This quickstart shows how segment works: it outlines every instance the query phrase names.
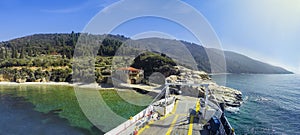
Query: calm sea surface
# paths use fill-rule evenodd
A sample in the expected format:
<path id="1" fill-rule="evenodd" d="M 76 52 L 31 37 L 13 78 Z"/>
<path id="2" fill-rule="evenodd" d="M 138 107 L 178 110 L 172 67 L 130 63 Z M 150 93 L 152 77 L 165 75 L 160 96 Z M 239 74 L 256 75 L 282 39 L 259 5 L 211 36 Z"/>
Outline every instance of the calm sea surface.
<path id="1" fill-rule="evenodd" d="M 84 115 L 80 108 L 74 91 L 72 87 L 62 86 L 34 86 L 30 85 L 10 86 L 0 85 L 0 134 L 4 135 L 8 134 L 25 135 L 31 134 L 36 135 L 70 134 L 74 135 L 91 134 L 103 134 L 103 132 L 94 127 Z M 284 134 L 293 135 L 300 134 L 300 75 L 237 75 L 232 74 L 228 75 L 218 75 L 212 76 L 213 80 L 220 84 L 237 89 L 243 92 L 244 102 L 238 112 L 226 112 L 226 115 L 234 128 L 237 134 Z M 139 106 L 130 104 L 122 99 L 116 91 L 99 91 L 107 105 L 115 112 L 126 119 L 145 108 L 145 106 Z M 150 103 L 152 99 L 146 96 L 138 96 L 133 93 L 126 93 L 121 94 L 138 101 L 145 101 Z M 87 95 L 89 94 L 87 90 Z"/>
<path id="2" fill-rule="evenodd" d="M 94 126 L 86 117 L 80 107 L 73 88 L 68 86 L 58 86 L 36 85 L 0 85 L 0 135 L 92 135 L 90 134 L 100 135 L 104 133 Z M 102 90 L 98 92 L 101 94 L 103 101 L 116 114 L 124 118 L 124 121 L 145 108 L 145 106 L 134 105 L 124 101 L 124 98 L 134 98 L 134 102 L 151 102 L 152 98 L 148 96 L 137 94 L 131 91 L 117 92 L 113 90 Z M 95 95 L 95 91 L 88 90 L 84 90 L 84 94 L 89 101 Z M 100 110 L 102 109 L 94 107 L 89 111 Z M 103 114 L 97 114 L 97 116 L 102 117 L 105 115 Z M 122 98 L 118 95 L 122 94 Z M 108 125 L 113 123 L 105 123 Z M 99 100 L 98 98 L 93 100 Z"/>
<path id="3" fill-rule="evenodd" d="M 212 76 L 213 80 L 220 84 L 224 84 L 225 81 L 226 86 L 234 88 L 239 90 L 243 92 L 244 104 L 240 107 L 239 111 L 235 113 L 231 113 L 227 112 L 226 115 L 234 128 L 237 134 L 280 134 L 295 135 L 300 134 L 300 75 L 254 75 L 242 74 L 240 75 L 230 74 L 228 75 L 218 75 Z"/>

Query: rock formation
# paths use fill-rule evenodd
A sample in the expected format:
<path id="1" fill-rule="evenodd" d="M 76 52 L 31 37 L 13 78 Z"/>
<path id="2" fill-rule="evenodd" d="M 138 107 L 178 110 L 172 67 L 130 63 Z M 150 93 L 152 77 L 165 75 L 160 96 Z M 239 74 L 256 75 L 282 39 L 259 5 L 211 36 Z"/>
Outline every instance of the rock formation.
<path id="1" fill-rule="evenodd" d="M 176 82 L 182 82 L 200 84 L 204 83 L 209 85 L 208 89 L 209 87 L 208 93 L 209 97 L 208 98 L 212 101 L 214 101 L 218 103 L 225 103 L 226 106 L 231 107 L 239 107 L 242 103 L 243 102 L 242 98 L 242 94 L 240 91 L 230 88 L 224 86 L 220 86 L 211 80 L 211 79 L 208 75 L 208 74 L 202 71 L 194 71 L 180 66 L 176 66 L 176 69 L 179 70 L 180 74 L 178 75 L 172 75 L 168 77 L 167 76 L 167 81 L 175 83 Z M 182 93 L 182 95 L 188 96 L 199 97 L 204 97 L 205 93 L 205 88 L 200 86 L 183 86 L 179 87 L 177 86 L 173 86 L 174 89 L 180 89 Z"/>

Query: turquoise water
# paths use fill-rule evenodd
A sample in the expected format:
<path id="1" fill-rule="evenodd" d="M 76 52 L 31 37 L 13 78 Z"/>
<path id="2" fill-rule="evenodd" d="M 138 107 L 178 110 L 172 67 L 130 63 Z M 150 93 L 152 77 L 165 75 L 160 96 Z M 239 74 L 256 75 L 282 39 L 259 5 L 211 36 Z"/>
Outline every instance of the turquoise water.
<path id="1" fill-rule="evenodd" d="M 0 85 L 0 135 L 94 135 L 100 135 L 104 133 L 93 125 L 86 117 L 82 111 L 79 105 L 73 88 L 68 86 L 59 86 L 37 85 L 14 85 L 10 86 L 6 85 Z M 145 95 L 137 94 L 131 91 L 118 92 L 114 90 L 101 90 L 99 92 L 106 103 L 115 113 L 124 118 L 127 119 L 144 109 L 147 106 L 140 106 L 131 104 L 127 102 L 122 98 L 119 95 L 130 98 L 135 97 L 136 102 L 142 101 L 147 103 L 153 101 L 151 97 Z M 95 95 L 95 91 L 84 89 L 82 90 L 88 97 L 90 93 Z"/>
<path id="2" fill-rule="evenodd" d="M 245 101 L 243 105 L 240 107 L 239 112 L 233 113 L 226 112 L 226 115 L 234 128 L 237 134 L 284 134 L 293 135 L 300 134 L 300 75 L 252 75 L 244 74 L 238 75 L 234 74 L 226 75 L 226 86 L 234 88 L 239 90 L 243 92 L 243 96 Z M 216 75 L 211 78 L 218 83 L 222 84 L 224 79 L 224 75 Z"/>
<path id="3" fill-rule="evenodd" d="M 61 134 L 83 135 L 88 134 L 104 134 L 95 127 L 88 120 L 82 112 L 78 104 L 74 91 L 71 87 L 63 86 L 6 86 L 0 85 L 0 135 L 13 134 L 23 135 L 32 134 L 42 134 L 46 135 Z M 300 75 L 248 75 L 244 74 L 238 75 L 231 74 L 226 76 L 227 80 L 225 85 L 242 91 L 245 101 L 240 108 L 239 112 L 233 113 L 226 112 L 230 122 L 235 129 L 237 134 L 283 134 L 294 135 L 300 134 Z M 129 104 L 119 97 L 116 91 L 99 91 L 103 97 L 104 101 L 108 104 L 113 111 L 125 118 L 128 118 L 146 107 L 143 106 L 137 106 Z M 139 95 L 137 96 L 130 92 L 126 92 L 121 95 L 126 95 L 129 97 L 140 97 L 136 100 L 144 100 L 151 101 L 151 98 Z M 216 82 L 222 84 L 223 75 L 212 76 Z M 132 110 L 131 112 L 127 110 Z"/>

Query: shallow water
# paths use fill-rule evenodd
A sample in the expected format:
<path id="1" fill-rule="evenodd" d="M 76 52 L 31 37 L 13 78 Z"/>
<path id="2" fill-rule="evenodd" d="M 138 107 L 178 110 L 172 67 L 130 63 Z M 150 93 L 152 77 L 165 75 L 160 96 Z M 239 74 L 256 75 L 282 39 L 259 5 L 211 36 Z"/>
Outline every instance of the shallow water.
<path id="1" fill-rule="evenodd" d="M 75 93 L 72 87 L 66 86 L 29 85 L 16 85 L 12 86 L 4 85 L 0 85 L 0 134 L 7 135 L 5 134 L 28 135 L 26 134 L 39 135 L 41 134 L 48 135 L 56 134 L 60 135 L 69 134 L 75 135 L 96 134 L 103 134 L 103 132 L 97 128 L 87 119 L 79 106 Z M 300 75 L 248 75 L 244 74 L 238 75 L 230 74 L 226 76 L 226 85 L 242 91 L 245 100 L 243 104 L 239 109 L 237 113 L 232 113 L 226 112 L 226 115 L 234 128 L 237 134 L 300 134 Z M 137 95 L 133 92 L 124 92 L 122 93 L 111 90 L 109 91 L 99 91 L 102 96 L 103 100 L 113 112 L 127 119 L 146 107 L 145 106 L 133 105 L 127 102 L 119 96 L 120 94 L 130 99 L 134 99 L 134 102 L 141 102 L 150 103 L 152 98 L 145 96 Z M 224 75 L 217 75 L 212 77 L 218 84 L 223 84 Z M 89 96 L 89 90 L 85 93 Z"/>
<path id="2" fill-rule="evenodd" d="M 238 75 L 234 74 L 226 75 L 226 85 L 233 88 L 237 89 L 243 92 L 244 102 L 237 113 L 231 113 L 227 112 L 226 115 L 234 128 L 237 134 L 300 134 L 300 75 L 250 75 L 244 74 Z M 217 76 L 212 76 L 213 80 L 222 85 L 225 75 L 215 75 Z"/>
<path id="3" fill-rule="evenodd" d="M 26 85 L 25 85 L 0 85 L 0 134 L 3 135 L 9 134 L 26 135 L 41 135 L 39 134 L 48 135 L 61 135 L 70 134 L 74 135 L 93 134 L 103 134 L 103 132 L 94 126 L 87 118 L 84 114 L 79 105 L 73 88 L 69 86 Z M 127 102 L 119 96 L 120 93 L 113 90 L 105 90 L 101 91 L 98 91 L 111 110 L 126 120 L 146 107 L 144 106 L 133 105 Z M 137 95 L 133 92 L 128 91 L 121 93 L 124 96 L 136 96 L 136 101 L 151 102 L 151 98 L 146 96 Z M 85 93 L 88 95 L 91 92 L 87 90 Z"/>

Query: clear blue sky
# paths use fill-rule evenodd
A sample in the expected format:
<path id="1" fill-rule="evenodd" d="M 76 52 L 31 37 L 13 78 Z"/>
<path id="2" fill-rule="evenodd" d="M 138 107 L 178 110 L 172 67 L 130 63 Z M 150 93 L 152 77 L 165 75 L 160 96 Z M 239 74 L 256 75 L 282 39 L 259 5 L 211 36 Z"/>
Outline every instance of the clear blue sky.
<path id="1" fill-rule="evenodd" d="M 300 44 L 299 38 L 300 32 L 300 1 L 298 0 L 241 0 L 182 0 L 195 8 L 203 14 L 212 26 L 219 37 L 222 44 L 223 49 L 230 50 L 241 53 L 253 58 L 276 65 L 284 67 L 295 72 L 300 73 L 300 54 L 299 56 Z M 99 12 L 105 7 L 119 0 L 0 0 L 0 14 L 1 18 L 0 27 L 0 41 L 4 41 L 18 37 L 39 33 L 58 33 L 75 31 L 78 32 L 82 31 L 89 21 Z M 179 39 L 195 42 L 198 42 L 178 25 L 167 22 L 169 21 L 152 18 L 147 18 L 143 19 L 137 19 L 131 22 L 128 22 L 124 28 L 121 26 L 113 32 L 130 36 L 137 33 L 149 30 L 162 31 L 174 36 Z M 145 24 L 137 27 L 136 24 Z"/>

